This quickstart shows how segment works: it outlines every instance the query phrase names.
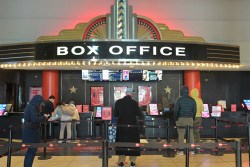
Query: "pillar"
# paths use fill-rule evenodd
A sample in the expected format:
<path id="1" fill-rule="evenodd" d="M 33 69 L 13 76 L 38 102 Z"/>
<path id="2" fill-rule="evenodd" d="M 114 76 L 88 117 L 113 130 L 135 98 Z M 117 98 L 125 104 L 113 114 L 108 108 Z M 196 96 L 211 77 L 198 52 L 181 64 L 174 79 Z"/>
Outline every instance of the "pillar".
<path id="1" fill-rule="evenodd" d="M 45 100 L 47 100 L 48 99 L 50 95 L 54 95 L 56 99 L 55 98 L 54 106 L 57 102 L 59 97 L 58 91 L 59 93 L 59 72 L 56 70 L 44 70 L 42 73 L 42 95 Z"/>
<path id="2" fill-rule="evenodd" d="M 200 88 L 201 88 L 200 81 L 200 71 L 194 70 L 188 70 L 184 71 L 184 85 L 188 87 L 190 91 L 189 91 L 190 93 L 193 88 L 197 88 L 198 89 L 200 93 L 199 92 L 199 97 L 201 97 L 201 93 Z"/>

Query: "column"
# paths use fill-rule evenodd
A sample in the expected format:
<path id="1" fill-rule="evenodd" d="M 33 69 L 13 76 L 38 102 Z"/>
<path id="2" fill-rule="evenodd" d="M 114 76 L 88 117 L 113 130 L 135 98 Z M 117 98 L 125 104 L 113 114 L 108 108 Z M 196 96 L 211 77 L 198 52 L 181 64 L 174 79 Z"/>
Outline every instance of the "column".
<path id="1" fill-rule="evenodd" d="M 198 89 L 200 93 L 199 92 L 199 97 L 201 97 L 201 93 L 200 88 L 201 88 L 200 81 L 200 71 L 194 70 L 188 70 L 184 71 L 184 85 L 188 87 L 190 91 L 189 91 L 190 93 L 193 88 L 197 88 Z"/>
<path id="2" fill-rule="evenodd" d="M 50 95 L 54 95 L 56 98 L 54 104 L 56 104 L 58 100 L 59 96 L 58 91 L 59 93 L 59 72 L 56 70 L 44 70 L 42 73 L 42 95 L 45 100 L 47 100 L 48 99 Z"/>

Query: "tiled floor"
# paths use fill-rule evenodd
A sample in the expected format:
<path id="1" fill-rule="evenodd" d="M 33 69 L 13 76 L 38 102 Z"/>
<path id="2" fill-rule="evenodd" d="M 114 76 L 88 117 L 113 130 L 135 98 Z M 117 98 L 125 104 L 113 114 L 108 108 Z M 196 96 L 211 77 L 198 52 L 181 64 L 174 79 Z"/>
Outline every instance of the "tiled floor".
<path id="1" fill-rule="evenodd" d="M 48 160 L 38 160 L 36 156 L 33 167 L 102 167 L 102 160 L 95 156 L 54 156 Z M 197 154 L 190 157 L 190 167 L 236 167 L 235 158 L 235 154 L 225 154 L 222 156 L 214 156 L 207 154 Z M 137 160 L 136 167 L 185 167 L 185 156 L 177 156 L 173 158 L 166 158 L 160 155 L 141 155 Z M 23 165 L 24 156 L 12 156 L 11 167 L 22 167 Z M 242 156 L 242 167 L 248 167 L 248 153 L 244 153 Z M 108 162 L 110 167 L 116 167 L 117 156 L 112 156 Z M 2 157 L 4 158 L 0 158 L 0 167 L 5 167 L 7 163 L 7 157 Z M 129 163 L 126 163 L 126 167 L 129 167 Z"/>

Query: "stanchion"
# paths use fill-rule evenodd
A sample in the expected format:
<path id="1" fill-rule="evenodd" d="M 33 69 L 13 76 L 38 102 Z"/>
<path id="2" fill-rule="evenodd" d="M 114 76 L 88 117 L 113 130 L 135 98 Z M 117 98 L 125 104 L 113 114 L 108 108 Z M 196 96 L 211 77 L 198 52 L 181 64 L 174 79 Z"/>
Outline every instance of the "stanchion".
<path id="1" fill-rule="evenodd" d="M 12 125 L 10 125 L 9 128 L 9 137 L 8 141 L 9 139 L 8 144 L 9 142 L 8 150 L 7 165 L 7 167 L 10 167 L 11 165 L 11 155 L 12 147 L 11 149 L 12 137 Z"/>
<path id="2" fill-rule="evenodd" d="M 102 143 L 102 167 L 108 167 L 108 140 L 103 140 Z"/>
<path id="3" fill-rule="evenodd" d="M 237 167 L 242 167 L 242 163 L 241 150 L 241 144 L 240 140 L 236 140 L 235 143 L 236 147 L 235 152 L 236 166 Z"/>
<path id="4" fill-rule="evenodd" d="M 175 151 L 173 149 L 167 148 L 166 150 L 166 154 L 161 155 L 164 157 L 175 157 Z M 167 143 L 170 143 L 170 136 L 169 127 L 170 125 L 168 117 L 167 120 Z"/>
<path id="5" fill-rule="evenodd" d="M 43 155 L 38 157 L 39 160 L 45 160 L 53 158 L 52 157 L 48 155 L 47 154 L 46 147 L 43 147 Z M 48 142 L 47 141 L 47 129 L 46 131 L 47 127 L 47 123 L 45 123 L 44 126 L 44 143 Z"/>
<path id="6" fill-rule="evenodd" d="M 188 124 L 186 127 L 186 143 L 190 143 L 190 127 Z M 189 148 L 185 148 L 185 152 L 186 156 L 185 165 L 187 167 L 189 167 L 189 150 L 190 152 Z"/>
<path id="7" fill-rule="evenodd" d="M 104 135 L 104 141 L 107 141 L 108 144 L 108 121 L 102 121 L 104 124 L 104 133 L 105 137 Z M 99 158 L 102 159 L 104 159 L 103 154 L 104 153 L 100 154 Z M 107 157 L 109 158 L 113 157 L 109 154 L 107 154 Z"/>
<path id="8" fill-rule="evenodd" d="M 218 143 L 218 118 L 215 118 L 215 143 Z M 218 156 L 222 156 L 225 154 L 219 149 L 221 148 L 216 147 L 216 148 L 215 152 L 212 152 L 211 155 Z"/>

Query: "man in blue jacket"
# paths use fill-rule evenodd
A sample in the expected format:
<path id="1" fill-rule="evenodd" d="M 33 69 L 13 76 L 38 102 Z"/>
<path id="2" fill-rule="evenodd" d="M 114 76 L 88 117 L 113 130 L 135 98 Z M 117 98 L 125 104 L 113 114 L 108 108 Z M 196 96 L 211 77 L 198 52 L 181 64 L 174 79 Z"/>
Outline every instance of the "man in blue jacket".
<path id="1" fill-rule="evenodd" d="M 42 96 L 40 95 L 35 95 L 26 107 L 24 113 L 24 125 L 22 138 L 22 142 L 25 143 L 39 143 L 40 141 L 40 132 L 39 127 L 40 129 L 40 123 L 44 121 L 48 118 L 49 115 L 46 114 L 40 115 L 41 110 L 44 100 Z M 26 153 L 24 161 L 24 167 L 32 167 L 33 162 L 35 155 L 37 151 L 37 147 L 29 147 Z"/>
<path id="2" fill-rule="evenodd" d="M 193 120 L 195 119 L 196 111 L 196 104 L 195 100 L 191 97 L 189 95 L 189 90 L 187 86 L 183 86 L 180 91 L 180 95 L 181 95 L 177 100 L 175 104 L 174 113 L 174 117 L 176 121 L 176 125 L 179 126 L 188 126 L 193 127 Z M 179 144 L 183 144 L 184 142 L 185 128 L 177 128 L 178 134 L 178 142 Z M 194 143 L 193 129 L 191 127 L 190 130 L 190 143 Z M 183 151 L 178 151 L 177 154 L 180 155 L 184 155 Z M 192 151 L 191 153 L 193 153 Z"/>

